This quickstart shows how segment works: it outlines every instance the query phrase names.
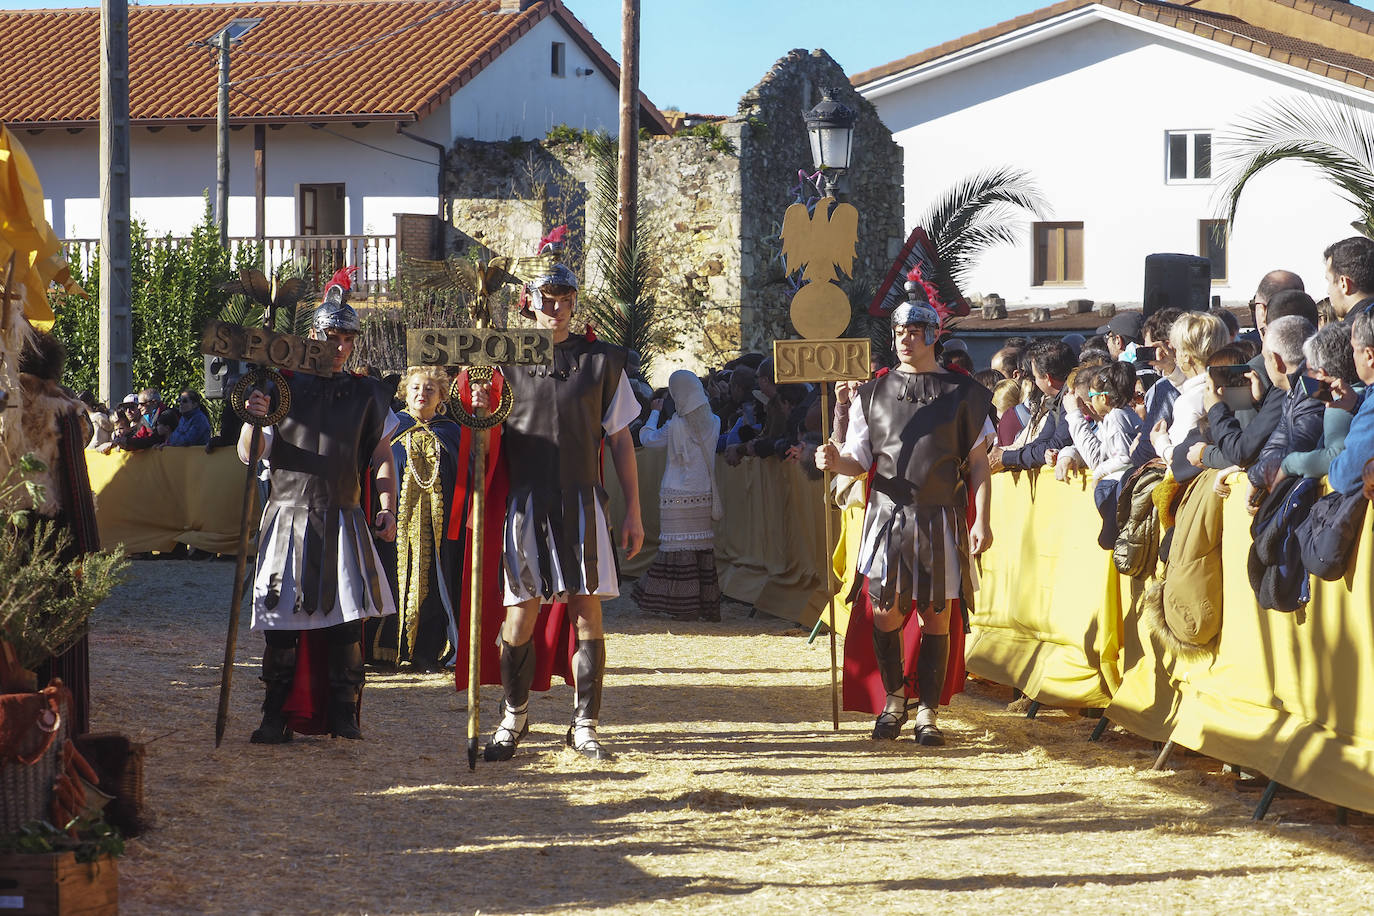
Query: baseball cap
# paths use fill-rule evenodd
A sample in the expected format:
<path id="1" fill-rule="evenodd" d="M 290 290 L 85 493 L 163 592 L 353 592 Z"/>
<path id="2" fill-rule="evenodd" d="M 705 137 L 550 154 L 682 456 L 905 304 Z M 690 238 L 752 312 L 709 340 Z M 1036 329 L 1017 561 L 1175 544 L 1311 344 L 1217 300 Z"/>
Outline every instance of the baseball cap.
<path id="1" fill-rule="evenodd" d="M 1141 311 L 1128 311 L 1116 314 L 1107 324 L 1098 328 L 1095 334 L 1104 335 L 1110 333 L 1132 340 L 1141 340 L 1144 317 Z"/>

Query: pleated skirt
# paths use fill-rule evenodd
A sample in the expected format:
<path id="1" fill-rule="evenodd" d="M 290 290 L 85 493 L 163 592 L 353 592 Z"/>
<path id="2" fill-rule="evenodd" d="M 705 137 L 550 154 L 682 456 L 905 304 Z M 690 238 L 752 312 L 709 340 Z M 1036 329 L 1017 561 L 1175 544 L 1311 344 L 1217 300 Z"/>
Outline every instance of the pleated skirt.
<path id="1" fill-rule="evenodd" d="M 966 517 L 959 508 L 940 506 L 898 506 L 881 494 L 873 494 L 867 511 L 858 554 L 857 573 L 868 578 L 869 592 L 874 604 L 880 607 L 891 607 L 898 594 L 910 594 L 913 601 L 925 606 L 966 597 L 978 589 L 976 572 L 969 560 L 969 535 Z"/>
<path id="2" fill-rule="evenodd" d="M 634 586 L 631 596 L 640 609 L 649 613 L 662 614 L 685 620 L 695 619 L 716 621 L 720 619 L 720 591 L 713 548 L 699 550 L 659 551 L 650 567 Z"/>
<path id="3" fill-rule="evenodd" d="M 323 510 L 297 506 L 268 504 L 259 534 L 259 550 L 254 580 L 252 629 L 308 630 L 325 628 L 355 620 L 396 614 L 396 602 L 374 544 L 367 518 L 360 507 Z"/>
<path id="4" fill-rule="evenodd" d="M 560 601 L 574 595 L 612 598 L 619 595 L 617 557 L 607 514 L 605 492 L 599 486 L 582 488 L 564 495 L 561 502 L 553 506 L 534 493 L 512 494 L 507 511 L 503 555 L 505 605 L 510 606 L 538 598 L 544 603 Z"/>

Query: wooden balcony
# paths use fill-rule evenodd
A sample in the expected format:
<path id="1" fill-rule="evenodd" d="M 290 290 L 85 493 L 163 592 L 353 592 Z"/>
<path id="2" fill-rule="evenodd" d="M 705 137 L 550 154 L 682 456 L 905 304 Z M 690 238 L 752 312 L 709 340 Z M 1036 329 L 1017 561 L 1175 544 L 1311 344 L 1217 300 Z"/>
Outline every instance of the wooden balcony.
<path id="1" fill-rule="evenodd" d="M 318 293 L 334 272 L 344 266 L 356 265 L 358 269 L 353 288 L 353 296 L 361 298 L 391 298 L 395 293 L 395 284 L 399 269 L 399 252 L 396 235 L 311 235 L 307 236 L 270 236 L 263 239 L 263 270 L 270 275 L 286 264 L 296 260 L 303 264 L 312 289 Z M 62 242 L 69 261 L 80 265 L 83 275 L 88 275 L 99 248 L 99 239 L 69 239 Z M 229 246 L 236 255 L 242 247 L 258 245 L 258 240 L 251 237 L 230 237 Z M 185 238 L 165 237 L 149 240 L 149 244 L 177 246 L 186 242 Z"/>

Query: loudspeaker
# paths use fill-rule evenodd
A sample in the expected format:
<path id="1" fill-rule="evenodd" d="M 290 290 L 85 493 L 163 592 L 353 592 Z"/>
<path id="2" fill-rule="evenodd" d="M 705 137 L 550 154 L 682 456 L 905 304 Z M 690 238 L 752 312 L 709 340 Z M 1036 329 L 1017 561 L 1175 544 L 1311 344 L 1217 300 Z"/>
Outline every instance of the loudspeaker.
<path id="1" fill-rule="evenodd" d="M 204 355 L 204 366 L 205 398 L 210 399 L 220 399 L 226 396 L 246 369 L 243 362 Z"/>
<path id="2" fill-rule="evenodd" d="M 1191 311 L 1208 311 L 1211 291 L 1211 267 L 1209 259 L 1193 255 L 1172 253 L 1157 253 L 1145 257 L 1144 280 L 1143 314 L 1147 317 L 1159 310 L 1170 307 Z"/>

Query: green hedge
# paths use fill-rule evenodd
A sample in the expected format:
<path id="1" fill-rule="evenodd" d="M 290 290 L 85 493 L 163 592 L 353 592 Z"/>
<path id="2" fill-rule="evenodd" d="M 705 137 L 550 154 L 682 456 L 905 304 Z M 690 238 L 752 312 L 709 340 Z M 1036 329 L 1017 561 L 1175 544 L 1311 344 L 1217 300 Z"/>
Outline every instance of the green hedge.
<path id="1" fill-rule="evenodd" d="M 188 238 L 151 238 L 141 223 L 131 225 L 131 254 L 133 382 L 135 391 L 144 387 L 157 387 L 167 399 L 182 388 L 203 391 L 203 360 L 198 348 L 203 327 L 220 313 L 230 298 L 218 287 L 236 276 L 239 269 L 256 265 L 261 255 L 254 246 L 242 247 L 234 258 L 221 246 L 207 197 L 204 216 Z M 78 263 L 72 265 L 73 274 L 87 292 L 85 296 L 60 296 L 54 304 L 57 315 L 53 330 L 69 351 L 63 383 L 73 390 L 98 392 L 99 332 L 99 259 L 84 276 Z M 116 401 L 129 392 L 111 392 Z"/>

